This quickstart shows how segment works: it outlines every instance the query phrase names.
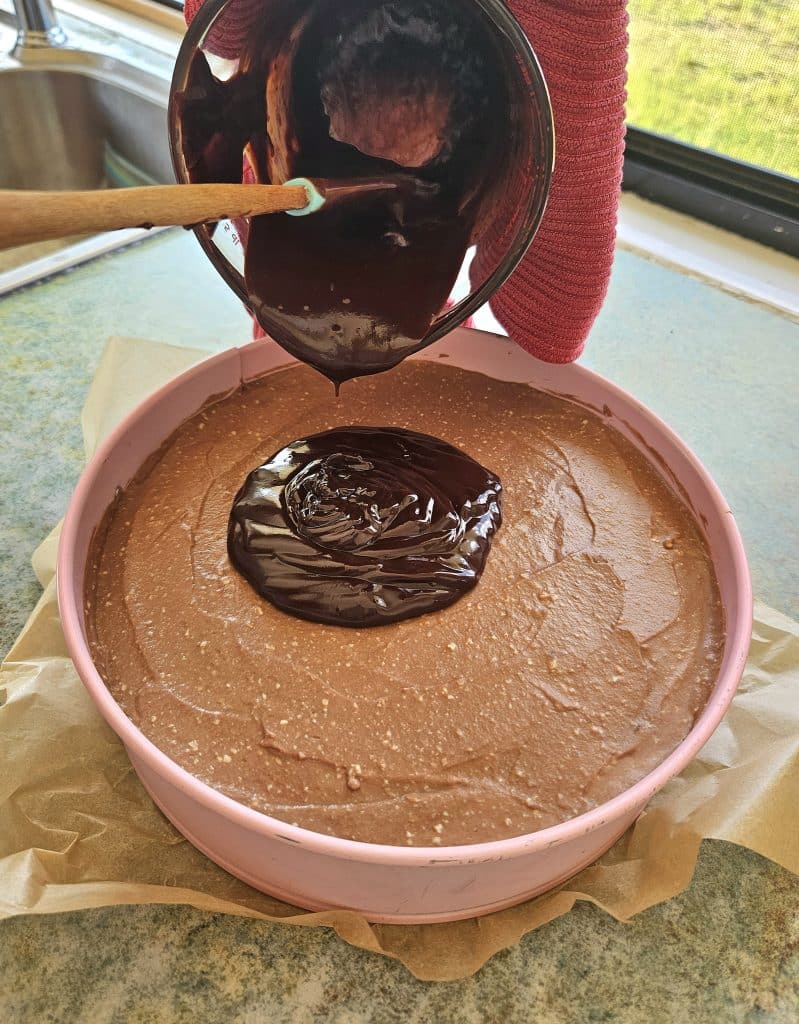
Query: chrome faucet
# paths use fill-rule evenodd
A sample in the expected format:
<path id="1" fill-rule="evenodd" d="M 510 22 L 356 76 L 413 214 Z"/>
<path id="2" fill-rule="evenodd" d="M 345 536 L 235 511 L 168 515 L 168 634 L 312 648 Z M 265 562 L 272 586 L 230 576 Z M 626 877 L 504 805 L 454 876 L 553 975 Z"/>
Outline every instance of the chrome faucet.
<path id="1" fill-rule="evenodd" d="M 18 30 L 13 53 L 16 53 L 27 48 L 63 46 L 67 41 L 66 34 L 58 22 L 51 0 L 12 0 L 16 15 Z"/>

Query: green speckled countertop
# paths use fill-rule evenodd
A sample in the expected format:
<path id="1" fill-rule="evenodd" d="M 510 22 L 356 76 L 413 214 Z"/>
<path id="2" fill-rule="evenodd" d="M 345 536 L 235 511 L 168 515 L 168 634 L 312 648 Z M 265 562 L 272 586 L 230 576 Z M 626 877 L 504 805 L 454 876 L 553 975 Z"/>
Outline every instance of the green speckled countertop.
<path id="1" fill-rule="evenodd" d="M 712 1024 L 799 1021 L 799 880 L 756 855 L 723 843 L 705 842 L 693 883 L 683 895 L 622 925 L 586 904 L 523 939 L 467 981 L 433 984 L 416 981 L 401 965 L 351 948 L 325 930 L 292 929 L 177 907 L 130 907 L 6 921 L 0 924 L 0 1022 L 43 1022 L 362 1022 L 634 1022 Z M 799 615 L 799 536 L 795 489 L 799 459 L 799 327 L 777 314 L 627 252 L 619 252 L 609 295 L 583 361 L 633 393 L 658 413 L 694 448 L 720 484 L 745 536 L 757 597 L 795 617 Z M 79 411 L 105 341 L 110 334 L 139 336 L 213 350 L 248 340 L 248 319 L 190 236 L 171 232 L 0 300 L 0 481 L 0 652 L 7 650 L 39 594 L 29 563 L 33 548 L 60 518 L 83 461 Z"/>

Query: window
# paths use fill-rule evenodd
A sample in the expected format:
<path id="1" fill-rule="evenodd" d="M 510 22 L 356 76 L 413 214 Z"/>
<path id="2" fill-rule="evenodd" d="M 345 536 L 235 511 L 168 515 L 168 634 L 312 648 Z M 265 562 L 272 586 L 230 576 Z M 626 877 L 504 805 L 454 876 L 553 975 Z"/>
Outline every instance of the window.
<path id="1" fill-rule="evenodd" d="M 624 173 L 624 188 L 793 255 L 799 255 L 799 63 L 796 47 L 799 39 L 799 2 L 790 0 L 629 0 L 630 46 L 628 89 L 628 134 Z"/>
<path id="2" fill-rule="evenodd" d="M 628 99 L 628 120 L 632 125 L 783 174 L 799 178 L 799 3 L 792 0 L 629 0 L 630 40 Z"/>

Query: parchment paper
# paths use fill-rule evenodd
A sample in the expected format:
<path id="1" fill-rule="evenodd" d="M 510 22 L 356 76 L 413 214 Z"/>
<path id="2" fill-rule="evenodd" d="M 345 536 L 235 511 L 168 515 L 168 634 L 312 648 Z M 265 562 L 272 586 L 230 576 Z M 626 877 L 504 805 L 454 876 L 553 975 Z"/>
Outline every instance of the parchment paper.
<path id="1" fill-rule="evenodd" d="M 119 904 L 146 903 L 180 904 L 300 926 L 329 926 L 350 944 L 400 959 L 418 978 L 441 980 L 462 978 L 478 970 L 494 953 L 518 941 L 522 935 L 569 911 L 577 900 L 589 900 L 621 921 L 684 890 L 691 880 L 701 840 L 706 837 L 735 841 L 799 873 L 799 623 L 758 604 L 749 662 L 741 687 L 721 726 L 691 765 L 656 796 L 640 819 L 605 856 L 554 892 L 476 921 L 420 926 L 370 925 L 354 912 L 303 912 L 251 889 L 211 863 L 178 834 L 155 807 L 136 778 L 121 744 L 96 712 L 67 655 L 59 620 L 53 580 L 58 528 L 37 549 L 32 564 L 45 591 L 0 672 L 0 764 L 0 914 L 45 913 Z M 207 353 L 141 341 L 112 338 L 104 354 L 86 403 L 82 419 L 87 453 L 148 392 Z"/>

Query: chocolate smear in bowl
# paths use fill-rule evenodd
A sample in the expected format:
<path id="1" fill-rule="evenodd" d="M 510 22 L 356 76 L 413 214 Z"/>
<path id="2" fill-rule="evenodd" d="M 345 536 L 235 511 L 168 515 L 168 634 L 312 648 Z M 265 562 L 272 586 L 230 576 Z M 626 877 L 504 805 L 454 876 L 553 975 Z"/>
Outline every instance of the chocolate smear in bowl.
<path id="1" fill-rule="evenodd" d="M 297 177 L 358 180 L 402 177 L 420 183 L 416 189 L 369 190 L 306 217 L 268 216 L 256 218 L 241 233 L 245 246 L 244 276 L 249 304 L 265 331 L 289 351 L 336 382 L 390 368 L 424 345 L 432 323 L 443 309 L 503 173 L 508 151 L 501 138 L 511 122 L 506 68 L 481 12 L 458 1 L 393 0 L 377 5 L 368 0 L 346 3 L 321 1 L 276 6 L 256 25 L 236 75 L 224 82 L 213 77 L 201 50 L 195 54 L 186 90 L 178 97 L 184 157 L 192 180 L 241 180 L 241 165 L 248 180 L 278 183 Z"/>

